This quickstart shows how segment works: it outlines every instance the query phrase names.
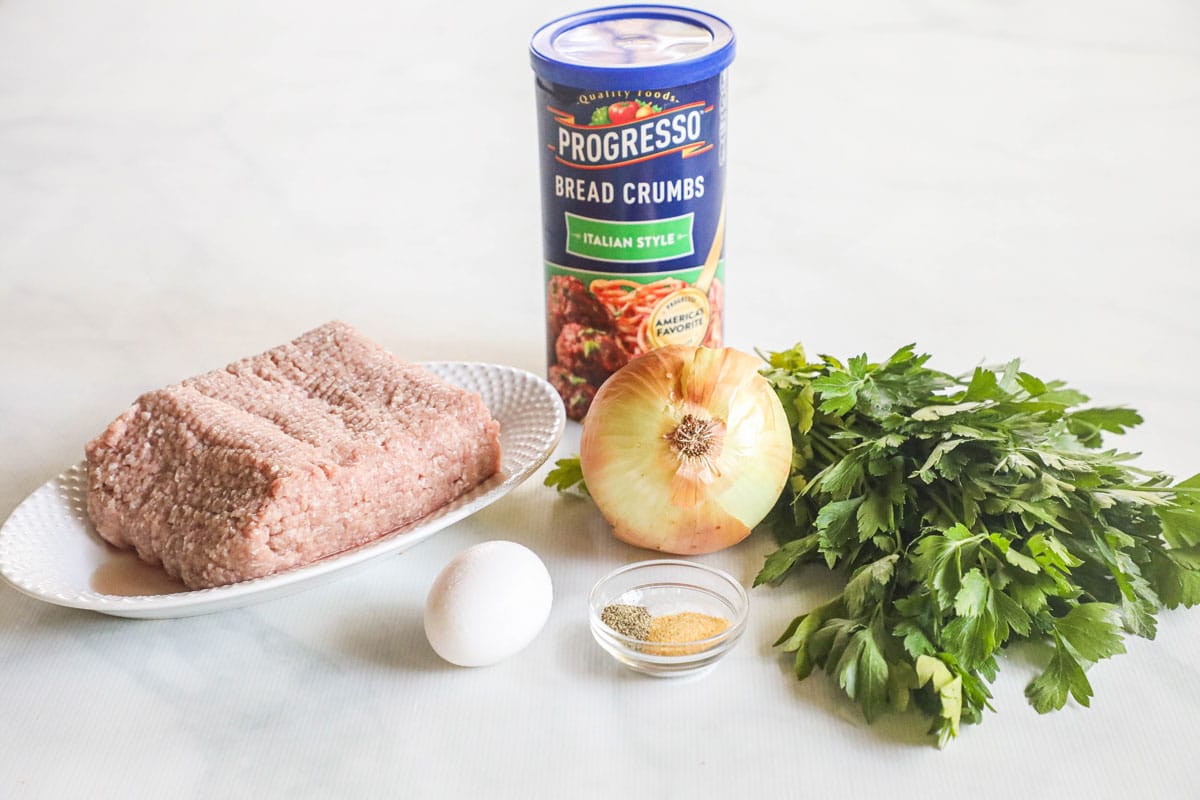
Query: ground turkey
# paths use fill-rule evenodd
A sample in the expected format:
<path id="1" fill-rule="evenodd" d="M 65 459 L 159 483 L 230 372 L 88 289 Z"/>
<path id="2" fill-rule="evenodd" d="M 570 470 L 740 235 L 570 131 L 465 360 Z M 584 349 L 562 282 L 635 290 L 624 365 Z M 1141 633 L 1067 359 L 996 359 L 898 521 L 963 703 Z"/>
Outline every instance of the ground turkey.
<path id="1" fill-rule="evenodd" d="M 596 387 L 592 386 L 587 380 L 572 373 L 560 366 L 554 365 L 549 368 L 549 379 L 562 398 L 568 418 L 578 421 L 584 417 L 588 410 L 596 392 Z"/>
<path id="2" fill-rule="evenodd" d="M 564 326 L 555 343 L 556 363 L 569 372 L 585 379 L 594 386 L 599 387 L 607 377 L 628 363 L 628 356 L 612 334 L 576 323 L 569 323 Z"/>
<path id="3" fill-rule="evenodd" d="M 499 427 L 479 395 L 454 386 L 417 365 L 405 363 L 343 322 L 330 322 L 278 347 L 142 396 L 86 447 L 88 479 L 87 510 L 98 534 L 116 547 L 128 548 L 193 589 L 225 585 L 301 566 L 377 539 L 468 492 L 500 468 Z"/>

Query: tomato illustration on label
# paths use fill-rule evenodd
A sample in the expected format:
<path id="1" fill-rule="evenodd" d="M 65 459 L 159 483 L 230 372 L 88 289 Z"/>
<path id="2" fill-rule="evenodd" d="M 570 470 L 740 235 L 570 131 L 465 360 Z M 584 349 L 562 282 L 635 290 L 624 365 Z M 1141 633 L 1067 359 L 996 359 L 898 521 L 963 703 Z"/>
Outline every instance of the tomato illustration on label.
<path id="1" fill-rule="evenodd" d="M 612 124 L 622 124 L 634 121 L 641 107 L 639 104 L 633 101 L 620 101 L 611 104 L 608 108 L 608 113 L 609 119 Z"/>

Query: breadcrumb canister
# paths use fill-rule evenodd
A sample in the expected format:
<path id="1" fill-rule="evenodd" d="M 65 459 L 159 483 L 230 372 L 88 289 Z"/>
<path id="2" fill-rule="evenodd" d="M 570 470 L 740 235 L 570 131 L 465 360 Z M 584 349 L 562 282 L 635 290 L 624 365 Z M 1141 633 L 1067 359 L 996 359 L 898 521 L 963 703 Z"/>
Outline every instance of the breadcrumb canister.
<path id="1" fill-rule="evenodd" d="M 723 345 L 725 193 L 728 121 L 728 70 L 736 49 L 732 27 L 716 16 L 692 9 L 654 5 L 625 5 L 586 11 L 551 21 L 533 34 L 530 56 L 535 73 L 541 185 L 548 377 L 561 394 L 570 418 L 582 420 L 599 385 L 628 360 L 668 343 L 719 347 Z"/>

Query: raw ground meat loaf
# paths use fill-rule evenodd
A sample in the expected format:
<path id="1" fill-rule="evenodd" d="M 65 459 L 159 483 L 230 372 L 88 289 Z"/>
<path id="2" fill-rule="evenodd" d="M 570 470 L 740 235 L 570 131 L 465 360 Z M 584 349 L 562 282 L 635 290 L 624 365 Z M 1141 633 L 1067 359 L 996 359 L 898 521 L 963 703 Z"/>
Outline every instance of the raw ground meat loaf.
<path id="1" fill-rule="evenodd" d="M 87 510 L 100 536 L 118 547 L 134 548 L 143 560 L 159 564 L 192 589 L 223 585 L 292 568 L 373 540 L 446 504 L 498 471 L 500 460 L 499 429 L 478 395 L 453 387 L 419 367 L 402 362 L 345 324 L 333 321 L 277 348 L 141 397 L 86 448 L 88 475 Z"/>

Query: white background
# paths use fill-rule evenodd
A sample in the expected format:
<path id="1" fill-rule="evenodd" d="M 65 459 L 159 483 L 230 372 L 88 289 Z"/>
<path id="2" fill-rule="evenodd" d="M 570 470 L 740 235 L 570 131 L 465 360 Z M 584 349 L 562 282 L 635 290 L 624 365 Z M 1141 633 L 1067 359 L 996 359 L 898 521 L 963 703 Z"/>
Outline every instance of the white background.
<path id="1" fill-rule="evenodd" d="M 730 658 L 704 679 L 670 684 L 620 671 L 587 635 L 585 595 L 600 574 L 647 554 L 617 543 L 585 500 L 555 498 L 538 476 L 502 502 L 404 555 L 293 598 L 200 618 L 142 623 L 51 607 L 0 586 L 0 797 L 766 796 L 1189 797 L 1200 795 L 1194 721 L 1200 711 L 1200 612 L 1164 612 L 1156 642 L 1129 640 L 1129 652 L 1093 669 L 1094 703 L 1039 718 L 1021 695 L 1043 656 L 1032 647 L 1012 651 L 994 688 L 996 712 L 939 753 L 914 716 L 888 717 L 870 728 L 822 673 L 797 683 L 769 645 L 788 620 L 834 590 L 838 581 L 815 570 L 779 589 L 753 589 L 750 630 Z M 335 317 L 347 320 L 406 359 L 491 361 L 541 371 L 544 347 L 537 146 L 527 40 L 538 24 L 582 6 L 558 2 L 89 2 L 2 0 L 0 21 L 0 516 L 82 453 L 83 444 L 141 392 L 261 350 Z M 913 340 L 949 372 L 1020 355 L 1034 374 L 1065 379 L 1104 403 L 1133 405 L 1149 420 L 1121 444 L 1180 478 L 1200 470 L 1195 447 L 1200 276 L 1200 11 L 1190 0 L 867 0 L 707 5 L 738 32 L 731 101 L 727 341 L 735 346 L 883 355 Z M 467 671 L 440 663 L 422 637 L 419 608 L 436 573 L 458 550 L 493 537 L 526 543 L 546 560 L 557 597 L 547 628 L 529 649 L 497 667 Z M 706 560 L 749 582 L 773 544 L 764 533 Z M 574 453 L 579 428 L 570 425 L 560 455 Z"/>

